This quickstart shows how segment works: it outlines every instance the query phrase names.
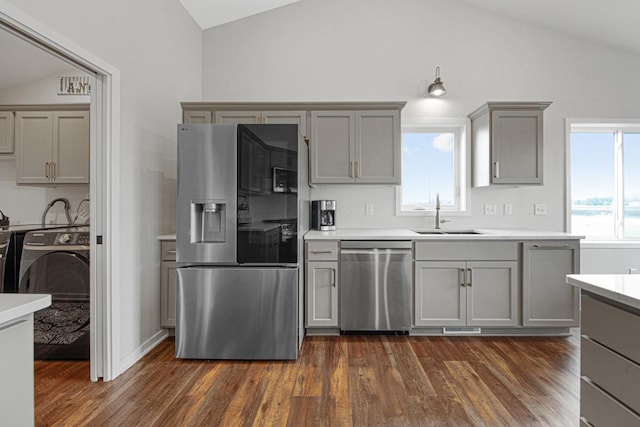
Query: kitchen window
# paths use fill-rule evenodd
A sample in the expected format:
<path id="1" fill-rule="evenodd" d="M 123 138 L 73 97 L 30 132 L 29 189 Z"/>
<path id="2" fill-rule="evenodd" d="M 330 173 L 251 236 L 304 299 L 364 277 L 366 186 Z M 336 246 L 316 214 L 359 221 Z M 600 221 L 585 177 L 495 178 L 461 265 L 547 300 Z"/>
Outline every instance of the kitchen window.
<path id="1" fill-rule="evenodd" d="M 402 129 L 402 184 L 396 189 L 397 215 L 432 215 L 435 211 L 436 199 L 438 195 L 442 211 L 463 212 L 466 208 L 466 122 L 462 120 L 447 121 L 444 120 L 432 123 L 404 123 Z"/>
<path id="2" fill-rule="evenodd" d="M 595 239 L 640 239 L 640 153 L 640 123 L 605 124 L 599 123 L 570 123 L 570 176 L 569 181 L 570 208 L 569 223 L 571 232 Z"/>

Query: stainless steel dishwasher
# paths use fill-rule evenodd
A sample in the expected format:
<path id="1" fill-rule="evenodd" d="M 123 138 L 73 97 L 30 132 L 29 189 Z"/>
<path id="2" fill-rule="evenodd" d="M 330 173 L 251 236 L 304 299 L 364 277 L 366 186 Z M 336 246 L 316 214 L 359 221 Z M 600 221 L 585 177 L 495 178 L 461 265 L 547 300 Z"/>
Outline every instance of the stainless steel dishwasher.
<path id="1" fill-rule="evenodd" d="M 411 329 L 412 297 L 412 253 L 410 241 L 341 241 L 340 257 L 340 329 L 344 332 L 385 332 L 406 333 Z"/>

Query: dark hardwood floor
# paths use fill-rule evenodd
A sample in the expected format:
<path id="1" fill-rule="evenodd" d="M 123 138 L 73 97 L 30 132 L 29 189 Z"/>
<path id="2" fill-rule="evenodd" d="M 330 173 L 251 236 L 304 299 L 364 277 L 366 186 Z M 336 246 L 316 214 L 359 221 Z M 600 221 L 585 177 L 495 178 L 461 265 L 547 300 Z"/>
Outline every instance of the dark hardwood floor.
<path id="1" fill-rule="evenodd" d="M 164 342 L 133 367 L 112 382 L 90 383 L 88 362 L 35 361 L 36 425 L 93 426 L 157 425 L 162 426 L 238 426 L 242 425 L 337 426 L 577 426 L 579 419 L 579 339 L 574 335 L 570 337 L 412 337 L 372 336 L 306 337 L 299 360 L 292 362 L 192 361 L 174 359 L 174 342 L 170 340 Z"/>

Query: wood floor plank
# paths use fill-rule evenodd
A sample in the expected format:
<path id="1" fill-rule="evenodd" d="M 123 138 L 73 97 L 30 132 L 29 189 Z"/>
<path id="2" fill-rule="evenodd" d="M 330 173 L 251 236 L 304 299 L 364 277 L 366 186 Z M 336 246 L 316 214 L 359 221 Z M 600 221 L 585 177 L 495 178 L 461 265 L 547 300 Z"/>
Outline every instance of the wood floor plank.
<path id="1" fill-rule="evenodd" d="M 370 426 L 374 425 L 441 426 L 511 425 L 516 426 L 574 426 L 578 424 L 579 398 L 579 342 L 576 337 L 428 337 L 362 336 L 306 337 L 297 361 L 208 361 L 175 359 L 173 340 L 163 342 L 129 370 L 111 382 L 90 383 L 88 362 L 35 361 L 36 426 L 94 426 L 107 425 L 172 426 L 250 426 Z"/>

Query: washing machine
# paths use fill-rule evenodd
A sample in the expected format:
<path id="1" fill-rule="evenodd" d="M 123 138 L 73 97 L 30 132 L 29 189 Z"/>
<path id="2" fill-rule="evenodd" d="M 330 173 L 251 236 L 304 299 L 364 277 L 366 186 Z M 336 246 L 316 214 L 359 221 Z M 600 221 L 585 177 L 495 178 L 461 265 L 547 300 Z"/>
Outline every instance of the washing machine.
<path id="1" fill-rule="evenodd" d="M 89 227 L 73 227 L 59 229 L 31 231 L 26 234 L 23 243 L 18 292 L 27 293 L 50 294 L 52 298 L 52 306 L 34 313 L 34 355 L 36 359 L 75 360 L 89 360 L 89 354 L 90 246 Z"/>

